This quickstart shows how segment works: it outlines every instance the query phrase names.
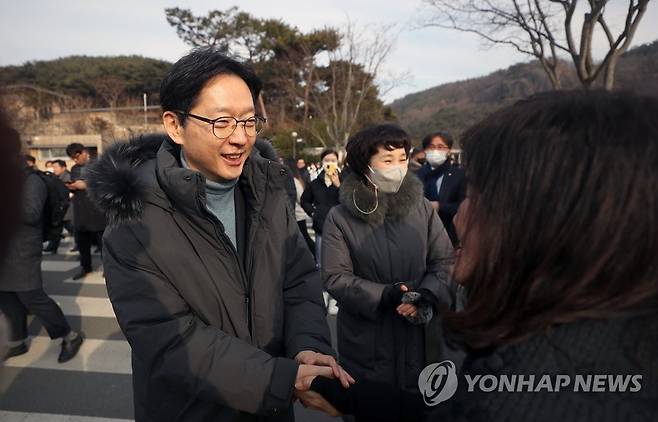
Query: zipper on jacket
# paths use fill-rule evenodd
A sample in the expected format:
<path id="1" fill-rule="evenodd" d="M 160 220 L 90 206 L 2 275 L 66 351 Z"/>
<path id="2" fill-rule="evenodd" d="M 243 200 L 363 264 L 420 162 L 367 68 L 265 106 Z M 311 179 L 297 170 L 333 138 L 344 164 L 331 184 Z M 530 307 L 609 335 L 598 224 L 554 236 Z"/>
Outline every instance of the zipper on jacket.
<path id="1" fill-rule="evenodd" d="M 248 293 L 244 295 L 245 309 L 246 316 L 248 323 L 249 331 L 252 336 L 252 332 L 251 313 L 251 305 L 250 296 Z"/>
<path id="2" fill-rule="evenodd" d="M 201 197 L 199 195 L 198 200 L 201 209 L 205 212 L 208 219 L 214 228 L 220 244 L 226 248 L 233 256 L 237 265 L 242 283 L 246 290 L 244 297 L 245 307 L 245 312 L 248 325 L 248 330 L 253 341 L 254 335 L 252 329 L 253 327 L 251 315 L 250 284 L 241 264 L 237 250 L 226 234 L 218 229 L 219 224 L 223 226 L 219 219 L 207 209 Z"/>
<path id="3" fill-rule="evenodd" d="M 250 228 L 248 236 L 247 246 L 253 245 L 259 226 L 262 216 L 262 211 L 266 201 L 269 182 L 269 173 L 271 161 L 269 159 L 268 162 L 266 171 L 264 195 L 261 205 L 257 212 L 257 216 L 253 226 Z M 253 285 L 252 282 L 254 255 L 254 248 L 250 246 L 246 258 L 246 269 L 248 277 L 247 280 L 248 290 L 248 294 L 246 298 L 248 305 L 249 303 L 250 320 L 251 322 L 251 306 L 250 308 Z M 251 326 L 252 335 L 256 335 L 255 327 Z"/>

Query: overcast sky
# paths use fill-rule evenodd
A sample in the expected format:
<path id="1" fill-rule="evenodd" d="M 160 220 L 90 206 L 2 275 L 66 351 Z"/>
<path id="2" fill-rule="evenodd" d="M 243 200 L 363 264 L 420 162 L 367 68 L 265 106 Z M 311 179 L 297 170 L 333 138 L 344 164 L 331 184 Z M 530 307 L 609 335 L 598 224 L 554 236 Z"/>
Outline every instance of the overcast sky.
<path id="1" fill-rule="evenodd" d="M 475 36 L 435 28 L 413 29 L 426 12 L 420 0 L 256 0 L 237 2 L 233 1 L 179 0 L 114 0 L 110 1 L 80 0 L 0 0 L 0 65 L 14 65 L 33 60 L 46 60 L 73 55 L 124 55 L 135 54 L 174 62 L 189 49 L 177 36 L 174 29 L 166 21 L 164 9 L 168 7 L 191 8 L 195 14 L 204 14 L 213 9 L 224 9 L 234 5 L 258 17 L 279 18 L 305 32 L 313 29 L 344 24 L 347 18 L 365 28 L 385 24 L 397 23 L 402 30 L 385 67 L 385 73 L 409 73 L 410 77 L 405 84 L 386 94 L 387 101 L 443 83 L 480 76 L 528 58 L 504 46 L 485 50 Z M 650 2 L 649 8 L 634 39 L 633 46 L 658 39 L 658 4 Z M 623 21 L 623 8 L 629 3 L 625 0 L 611 0 L 608 10 L 609 22 L 618 28 Z"/>

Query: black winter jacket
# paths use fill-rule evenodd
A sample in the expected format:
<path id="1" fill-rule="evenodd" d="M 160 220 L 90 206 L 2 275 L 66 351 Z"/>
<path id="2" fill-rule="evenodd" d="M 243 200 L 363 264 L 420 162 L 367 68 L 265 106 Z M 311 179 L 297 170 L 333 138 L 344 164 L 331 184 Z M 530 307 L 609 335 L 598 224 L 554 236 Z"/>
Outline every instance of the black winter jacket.
<path id="1" fill-rule="evenodd" d="M 43 242 L 43 227 L 44 209 L 48 196 L 47 187 L 36 172 L 31 171 L 25 174 L 25 180 L 23 186 L 23 195 L 21 199 L 21 219 L 16 233 L 11 239 L 6 259 L 0 269 L 0 291 L 19 292 L 39 289 L 43 287 L 41 265 Z"/>
<path id="2" fill-rule="evenodd" d="M 321 235 L 327 215 L 331 208 L 339 204 L 339 189 L 333 185 L 327 187 L 324 180 L 324 170 L 307 186 L 300 199 L 300 203 L 305 212 L 312 217 L 313 223 L 313 228 L 316 233 Z"/>
<path id="3" fill-rule="evenodd" d="M 180 167 L 179 147 L 166 138 L 160 137 L 116 145 L 105 153 L 90 175 L 90 191 L 102 209 L 106 210 L 111 225 L 104 233 L 104 268 L 109 296 L 121 328 L 132 347 L 135 417 L 137 421 L 292 421 L 291 397 L 298 366 L 292 358 L 303 349 L 332 354 L 321 292 L 321 282 L 312 257 L 299 231 L 284 188 L 286 170 L 277 163 L 263 159 L 255 148 L 246 163 L 236 189 L 237 251 L 227 237 L 220 222 L 205 209 L 205 179 L 200 173 Z"/>

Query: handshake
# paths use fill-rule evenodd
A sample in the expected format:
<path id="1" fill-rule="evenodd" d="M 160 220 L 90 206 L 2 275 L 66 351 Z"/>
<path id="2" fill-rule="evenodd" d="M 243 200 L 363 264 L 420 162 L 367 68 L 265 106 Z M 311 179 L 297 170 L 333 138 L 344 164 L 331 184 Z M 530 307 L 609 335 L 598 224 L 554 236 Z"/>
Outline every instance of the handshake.
<path id="1" fill-rule="evenodd" d="M 331 416 L 341 416 L 340 412 L 321 395 L 316 392 L 311 390 L 311 385 L 317 376 L 339 380 L 344 388 L 348 388 L 356 382 L 336 361 L 334 357 L 311 351 L 303 351 L 298 353 L 295 359 L 300 364 L 295 382 L 294 393 L 295 398 L 299 400 L 306 407 L 322 411 Z"/>

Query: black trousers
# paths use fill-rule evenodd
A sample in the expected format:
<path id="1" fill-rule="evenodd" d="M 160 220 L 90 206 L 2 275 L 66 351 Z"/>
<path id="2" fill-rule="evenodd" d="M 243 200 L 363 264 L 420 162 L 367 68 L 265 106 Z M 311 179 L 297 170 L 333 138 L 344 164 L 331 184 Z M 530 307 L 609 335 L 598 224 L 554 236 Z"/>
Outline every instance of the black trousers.
<path id="1" fill-rule="evenodd" d="M 0 308 L 7 318 L 10 326 L 10 341 L 21 341 L 27 338 L 28 334 L 27 323 L 27 313 L 30 312 L 39 320 L 46 330 L 51 339 L 61 338 L 69 334 L 71 329 L 60 307 L 47 295 L 43 289 L 34 290 L 19 292 L 0 292 Z"/>
<path id="2" fill-rule="evenodd" d="M 46 246 L 46 250 L 52 250 L 56 252 L 57 252 L 58 249 L 61 242 L 61 237 L 62 236 L 58 237 L 54 240 L 49 241 L 48 245 Z M 72 222 L 70 221 L 65 221 L 63 227 L 65 229 L 71 234 L 75 236 Z"/>
<path id="3" fill-rule="evenodd" d="M 309 249 L 315 257 L 315 245 L 308 232 L 307 226 L 305 220 L 299 220 L 301 221 L 297 221 L 298 226 L 306 242 Z"/>
<path id="4" fill-rule="evenodd" d="M 80 262 L 81 266 L 85 271 L 90 272 L 92 271 L 92 263 L 91 248 L 93 243 L 97 244 L 102 249 L 102 236 L 103 232 L 96 232 L 76 231 L 76 240 L 80 256 Z"/>

